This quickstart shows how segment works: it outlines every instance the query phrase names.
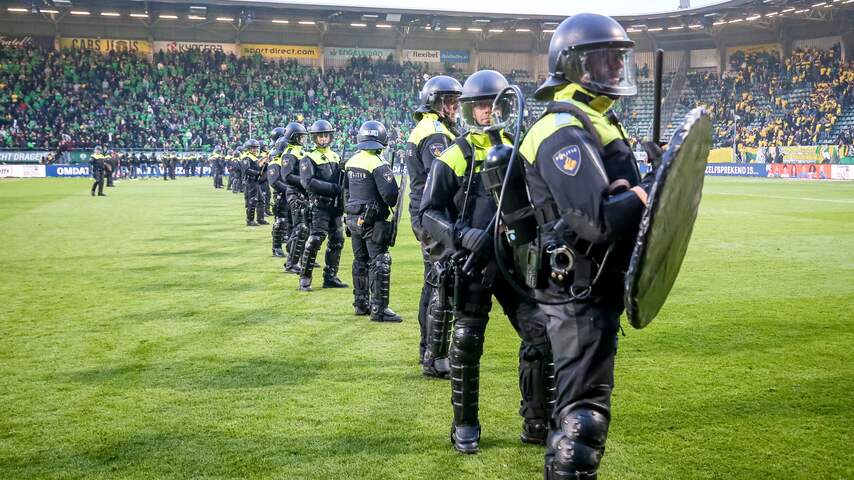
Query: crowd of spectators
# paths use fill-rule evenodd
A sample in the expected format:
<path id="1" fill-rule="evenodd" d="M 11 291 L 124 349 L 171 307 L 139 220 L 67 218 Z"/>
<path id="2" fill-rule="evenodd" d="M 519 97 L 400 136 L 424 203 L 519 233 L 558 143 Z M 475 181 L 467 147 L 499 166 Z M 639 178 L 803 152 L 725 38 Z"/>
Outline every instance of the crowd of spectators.
<path id="1" fill-rule="evenodd" d="M 219 145 L 232 146 L 250 137 L 263 138 L 270 129 L 293 120 L 309 124 L 320 118 L 330 120 L 338 129 L 334 147 L 341 150 L 353 143 L 359 124 L 368 119 L 381 119 L 389 128 L 392 142 L 402 142 L 412 125 L 411 113 L 421 86 L 428 76 L 424 64 L 398 64 L 390 58 L 383 60 L 352 59 L 346 67 L 321 69 L 291 61 L 270 61 L 257 56 L 240 58 L 215 51 L 157 52 L 152 61 L 129 52 L 103 54 L 84 50 L 47 51 L 33 48 L 0 48 L 0 148 L 60 150 L 108 145 L 114 148 L 185 150 L 209 149 Z M 747 147 L 805 145 L 823 142 L 851 142 L 854 131 L 842 130 L 836 138 L 827 138 L 845 108 L 854 108 L 854 62 L 842 63 L 839 45 L 829 50 L 799 49 L 783 60 L 777 52 L 737 52 L 730 56 L 730 69 L 721 76 L 709 71 L 688 72 L 687 85 L 696 95 L 680 99 L 685 108 L 701 103 L 711 110 L 715 120 L 714 144 L 732 146 L 734 133 L 739 144 Z M 508 77 L 530 95 L 537 84 L 525 70 L 509 72 Z M 620 115 L 629 126 L 638 118 L 630 102 L 621 102 Z M 649 66 L 642 66 L 639 77 L 649 77 Z"/>
<path id="2" fill-rule="evenodd" d="M 707 105 L 713 113 L 716 123 L 714 141 L 717 146 L 733 145 L 733 134 L 739 144 L 750 147 L 808 145 L 823 143 L 844 144 L 850 133 L 844 130 L 834 138 L 829 135 L 844 109 L 854 107 L 854 62 L 843 62 L 838 44 L 829 50 L 796 49 L 790 58 L 781 60 L 779 52 L 735 52 L 730 58 L 731 69 L 721 77 L 714 73 L 698 71 L 687 74 L 689 85 L 698 95 L 697 103 Z"/>
<path id="3" fill-rule="evenodd" d="M 131 53 L 111 53 L 107 55 L 82 50 L 44 51 L 36 49 L 1 49 L 0 54 L 0 148 L 47 149 L 90 147 L 100 144 L 118 148 L 198 149 L 221 145 L 231 146 L 251 135 L 262 138 L 274 127 L 290 121 L 311 122 L 323 118 L 337 125 L 336 148 L 354 140 L 359 125 L 367 119 L 381 119 L 389 126 L 392 139 L 401 138 L 411 126 L 411 107 L 424 80 L 423 65 L 353 59 L 346 68 L 322 70 L 290 61 L 270 61 L 257 57 L 238 58 L 217 52 L 156 53 L 152 62 Z"/>

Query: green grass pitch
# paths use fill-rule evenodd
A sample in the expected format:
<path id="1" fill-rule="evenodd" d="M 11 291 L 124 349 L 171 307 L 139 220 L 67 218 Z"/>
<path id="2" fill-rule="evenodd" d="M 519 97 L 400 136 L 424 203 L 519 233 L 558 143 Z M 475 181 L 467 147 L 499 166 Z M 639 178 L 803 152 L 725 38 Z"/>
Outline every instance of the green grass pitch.
<path id="1" fill-rule="evenodd" d="M 210 179 L 122 181 L 103 198 L 89 197 L 89 179 L 0 180 L 0 479 L 51 478 L 137 479 L 166 478 L 387 479 L 541 479 L 543 449 L 518 442 L 517 339 L 505 319 L 496 312 L 488 329 L 481 376 L 482 453 L 470 457 L 454 453 L 447 439 L 451 414 L 448 383 L 423 379 L 416 364 L 418 330 L 416 316 L 421 270 L 419 251 L 408 227 L 394 249 L 392 307 L 405 317 L 403 324 L 376 324 L 352 314 L 350 289 L 297 292 L 297 277 L 282 274 L 280 261 L 270 256 L 270 228 L 245 228 L 241 196 L 212 188 Z M 600 479 L 854 479 L 851 441 L 854 436 L 854 183 L 710 178 L 683 273 L 660 317 L 643 331 L 627 328 L 620 340 L 613 419 Z M 342 258 L 342 278 L 350 284 L 350 244 Z"/>

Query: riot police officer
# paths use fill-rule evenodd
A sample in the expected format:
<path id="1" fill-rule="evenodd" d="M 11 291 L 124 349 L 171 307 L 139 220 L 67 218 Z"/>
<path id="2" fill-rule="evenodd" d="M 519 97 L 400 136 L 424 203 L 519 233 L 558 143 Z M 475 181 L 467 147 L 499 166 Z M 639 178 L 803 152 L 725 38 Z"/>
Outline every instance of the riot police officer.
<path id="1" fill-rule="evenodd" d="M 269 216 L 273 215 L 270 208 L 271 193 L 267 175 L 267 169 L 270 159 L 266 141 L 262 140 L 260 142 L 259 158 L 263 160 L 263 162 L 261 173 L 259 177 L 259 203 L 262 207 L 265 215 Z"/>
<path id="2" fill-rule="evenodd" d="M 117 158 L 115 152 L 112 150 L 108 150 L 106 154 L 104 159 L 105 173 L 106 183 L 106 187 L 114 187 L 114 175 L 116 174 L 117 164 Z"/>
<path id="3" fill-rule="evenodd" d="M 343 172 L 338 154 L 331 150 L 330 146 L 335 130 L 330 122 L 318 119 L 308 130 L 315 146 L 311 152 L 300 160 L 300 182 L 307 193 L 311 207 L 310 232 L 300 264 L 300 290 L 311 291 L 312 274 L 317 254 L 324 240 L 328 237 L 324 261 L 323 280 L 323 288 L 344 288 L 348 287 L 337 276 L 344 239 L 342 218 L 343 214 Z"/>
<path id="4" fill-rule="evenodd" d="M 260 145 L 258 141 L 254 139 L 249 139 L 244 145 L 245 149 L 241 157 L 241 162 L 244 181 L 244 194 L 246 214 L 246 226 L 256 226 L 269 223 L 264 220 L 264 216 L 263 205 L 258 203 L 261 199 L 258 180 L 263 167 L 262 161 L 258 157 Z"/>
<path id="5" fill-rule="evenodd" d="M 103 193 L 105 172 L 105 163 L 107 156 L 103 154 L 103 149 L 99 146 L 95 147 L 94 151 L 90 158 L 90 172 L 94 180 L 91 190 L 91 195 L 95 196 L 97 191 L 97 196 L 107 196 Z"/>
<path id="6" fill-rule="evenodd" d="M 354 305 L 356 316 L 369 314 L 372 321 L 385 322 L 401 322 L 401 317 L 388 307 L 390 292 L 391 256 L 388 251 L 394 235 L 394 226 L 390 220 L 399 195 L 399 189 L 391 168 L 384 162 L 380 155 L 389 142 L 386 127 L 379 121 L 367 121 L 361 126 L 357 138 L 359 152 L 345 163 L 345 187 L 347 191 L 346 214 L 346 224 L 351 236 L 354 258 L 352 268 L 354 287 Z"/>
<path id="7" fill-rule="evenodd" d="M 285 253 L 282 249 L 283 244 L 287 238 L 290 221 L 290 212 L 287 201 L 287 184 L 283 175 L 282 177 L 282 156 L 287 145 L 287 141 L 282 134 L 278 135 L 270 154 L 270 162 L 267 169 L 267 177 L 273 193 L 273 206 L 274 220 L 271 233 L 272 237 L 272 255 L 278 257 L 284 257 Z M 284 128 L 280 127 L 283 134 Z"/>
<path id="8" fill-rule="evenodd" d="M 410 181 L 410 202 L 409 206 L 412 229 L 421 245 L 424 268 L 424 281 L 420 298 L 418 319 L 420 328 L 419 357 L 424 375 L 436 377 L 447 377 L 449 370 L 447 359 L 447 340 L 440 344 L 438 351 L 432 352 L 428 348 L 432 331 L 428 319 L 428 310 L 433 310 L 439 332 L 447 332 L 448 315 L 443 315 L 438 312 L 449 312 L 447 306 L 441 304 L 441 298 L 433 299 L 433 306 L 430 305 L 438 275 L 435 271 L 430 275 L 432 268 L 428 252 L 429 240 L 422 229 L 418 213 L 426 179 L 433 161 L 447 148 L 457 135 L 456 128 L 457 113 L 462 86 L 457 80 L 445 75 L 431 77 L 424 85 L 419 96 L 419 105 L 413 116 L 417 123 L 408 137 L 406 163 Z"/>
<path id="9" fill-rule="evenodd" d="M 300 263 L 308 237 L 310 218 L 310 212 L 307 195 L 300 181 L 300 162 L 306 155 L 303 146 L 308 133 L 303 124 L 292 122 L 285 127 L 284 136 L 287 145 L 281 157 L 281 175 L 284 179 L 287 186 L 285 195 L 290 213 L 290 224 L 283 226 L 288 233 L 287 240 L 288 255 L 284 267 L 285 272 L 300 274 Z"/>
<path id="10" fill-rule="evenodd" d="M 217 145 L 209 159 L 214 188 L 217 189 L 223 188 L 222 176 L 223 176 L 225 168 L 225 158 L 222 154 L 221 148 Z"/>
<path id="11" fill-rule="evenodd" d="M 544 443 L 547 431 L 546 424 L 551 408 L 550 390 L 551 354 L 545 330 L 546 317 L 535 303 L 516 294 L 502 276 L 497 275 L 492 254 L 492 231 L 488 228 L 496 212 L 496 205 L 485 189 L 480 174 L 491 140 L 484 130 L 489 126 L 493 100 L 508 84 L 502 74 L 492 70 L 481 70 L 471 75 L 464 83 L 460 99 L 462 116 L 470 131 L 455 140 L 434 163 L 428 176 L 419 212 L 424 230 L 437 245 L 430 252 L 435 257 L 451 257 L 454 275 L 451 287 L 439 289 L 445 296 L 453 292 L 454 325 L 449 353 L 453 412 L 451 439 L 455 449 L 464 453 L 477 453 L 480 434 L 478 415 L 479 369 L 492 295 L 496 297 L 521 339 L 519 358 L 520 389 L 522 396 L 520 414 L 523 418 L 522 442 Z M 498 139 L 507 142 L 503 132 L 497 132 Z"/>
<path id="12" fill-rule="evenodd" d="M 648 194 L 622 128 L 608 109 L 621 97 L 635 94 L 633 43 L 619 23 L 606 16 L 581 13 L 563 21 L 552 36 L 549 49 L 549 78 L 536 90 L 536 98 L 550 101 L 544 115 L 529 129 L 520 147 L 527 185 L 541 237 L 536 246 L 547 256 L 563 255 L 564 263 L 542 262 L 536 296 L 541 300 L 564 305 L 543 305 L 549 320 L 548 333 L 554 349 L 556 396 L 545 460 L 545 479 L 596 479 L 611 417 L 611 394 L 620 315 L 624 307 L 622 300 L 624 273 Z M 572 259 L 573 270 L 555 274 Z"/>

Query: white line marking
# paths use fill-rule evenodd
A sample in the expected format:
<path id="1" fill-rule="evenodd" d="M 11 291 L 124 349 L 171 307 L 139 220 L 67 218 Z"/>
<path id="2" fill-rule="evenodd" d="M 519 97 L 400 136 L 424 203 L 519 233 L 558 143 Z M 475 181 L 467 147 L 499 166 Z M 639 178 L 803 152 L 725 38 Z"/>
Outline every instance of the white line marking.
<path id="1" fill-rule="evenodd" d="M 819 198 L 786 196 L 767 195 L 740 193 L 718 192 L 709 192 L 710 194 L 715 195 L 745 196 L 749 197 L 768 198 L 790 200 L 800 200 L 821 202 L 849 204 L 854 204 L 854 200 L 823 199 Z"/>

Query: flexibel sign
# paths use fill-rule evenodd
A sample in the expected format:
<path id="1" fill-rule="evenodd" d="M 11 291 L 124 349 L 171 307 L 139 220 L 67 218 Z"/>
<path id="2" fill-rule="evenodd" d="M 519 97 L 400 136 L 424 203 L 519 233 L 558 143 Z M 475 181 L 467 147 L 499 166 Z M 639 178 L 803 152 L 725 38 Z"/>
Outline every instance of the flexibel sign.
<path id="1" fill-rule="evenodd" d="M 441 63 L 441 52 L 438 50 L 403 50 L 402 55 L 402 60 L 412 62 Z"/>

